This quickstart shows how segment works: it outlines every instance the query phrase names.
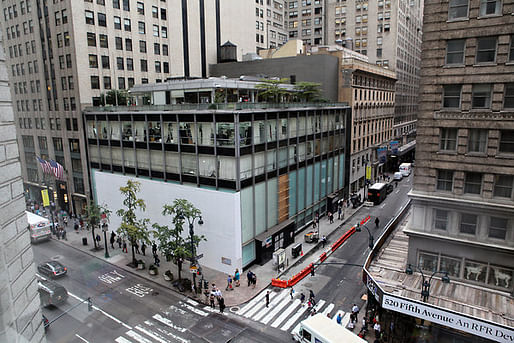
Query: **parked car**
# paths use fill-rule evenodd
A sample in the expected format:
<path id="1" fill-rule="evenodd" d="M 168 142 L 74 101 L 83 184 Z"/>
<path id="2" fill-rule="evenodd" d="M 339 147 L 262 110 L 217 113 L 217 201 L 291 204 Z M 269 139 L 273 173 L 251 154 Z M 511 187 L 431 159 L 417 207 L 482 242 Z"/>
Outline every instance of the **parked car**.
<path id="1" fill-rule="evenodd" d="M 400 172 L 395 172 L 393 176 L 393 180 L 396 181 L 401 181 L 403 177 L 402 173 Z"/>
<path id="2" fill-rule="evenodd" d="M 389 184 L 386 185 L 386 193 L 389 194 L 393 192 L 394 188 L 394 186 L 393 185 L 389 183 Z"/>
<path id="3" fill-rule="evenodd" d="M 59 305 L 67 301 L 68 295 L 67 290 L 62 286 L 54 282 L 46 280 L 38 280 L 38 291 L 40 295 L 41 303 L 43 307 Z"/>
<path id="4" fill-rule="evenodd" d="M 53 278 L 66 275 L 67 271 L 67 268 L 57 261 L 48 261 L 42 263 L 38 265 L 37 270 L 38 268 L 38 273 Z"/>

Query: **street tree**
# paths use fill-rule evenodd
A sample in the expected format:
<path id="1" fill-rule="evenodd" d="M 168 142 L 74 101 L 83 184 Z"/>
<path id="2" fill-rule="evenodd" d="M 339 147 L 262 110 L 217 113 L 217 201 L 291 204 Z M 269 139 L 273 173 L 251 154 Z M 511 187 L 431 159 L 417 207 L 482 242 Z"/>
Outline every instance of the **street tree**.
<path id="1" fill-rule="evenodd" d="M 127 237 L 131 245 L 132 255 L 132 261 L 130 266 L 134 267 L 137 265 L 137 261 L 135 257 L 135 250 L 134 246 L 137 241 L 142 241 L 148 244 L 150 243 L 149 236 L 149 232 L 147 228 L 149 224 L 149 219 L 145 218 L 137 218 L 136 211 L 144 212 L 146 209 L 146 205 L 143 199 L 138 198 L 137 194 L 140 190 L 140 182 L 128 179 L 126 186 L 120 187 L 120 191 L 123 197 L 124 197 L 123 204 L 126 208 L 124 208 L 117 210 L 116 214 L 121 217 L 121 224 L 117 231 L 121 235 Z"/>
<path id="2" fill-rule="evenodd" d="M 195 235 L 191 224 L 194 224 L 195 219 L 199 219 L 199 223 L 201 223 L 201 211 L 190 202 L 185 199 L 175 199 L 171 205 L 165 204 L 163 207 L 162 215 L 171 217 L 170 225 L 166 225 L 152 224 L 155 230 L 153 234 L 159 242 L 159 248 L 167 257 L 171 257 L 177 265 L 178 271 L 178 278 L 181 279 L 182 266 L 185 259 L 194 260 L 195 256 L 193 255 L 197 249 L 200 242 L 207 239 L 202 235 Z M 184 227 L 185 223 L 189 229 L 189 234 L 188 238 L 183 238 Z"/>
<path id="3" fill-rule="evenodd" d="M 259 95 L 264 99 L 269 102 L 270 101 L 276 103 L 280 102 L 281 98 L 284 97 L 288 97 L 292 94 L 286 89 L 280 87 L 280 84 L 288 83 L 289 79 L 285 78 L 277 79 L 263 79 L 262 82 L 256 85 L 256 88 L 260 90 Z"/>
<path id="4" fill-rule="evenodd" d="M 97 245 L 95 234 L 95 229 L 100 227 L 102 215 L 105 215 L 105 217 L 108 221 L 111 211 L 104 206 L 98 205 L 92 202 L 86 206 L 86 225 L 91 229 L 94 246 L 94 250 L 98 250 L 99 248 Z"/>
<path id="5" fill-rule="evenodd" d="M 295 90 L 297 90 L 296 97 L 301 101 L 307 102 L 318 101 L 321 99 L 321 92 L 320 88 L 321 84 L 319 83 L 302 81 L 295 84 Z"/>

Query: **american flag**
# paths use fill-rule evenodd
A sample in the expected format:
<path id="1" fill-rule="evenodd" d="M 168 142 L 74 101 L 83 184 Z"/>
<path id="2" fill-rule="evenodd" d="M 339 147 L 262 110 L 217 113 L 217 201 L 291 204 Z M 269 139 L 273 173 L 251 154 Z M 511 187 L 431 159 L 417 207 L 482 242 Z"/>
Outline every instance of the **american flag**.
<path id="1" fill-rule="evenodd" d="M 49 162 L 36 156 L 37 161 L 39 162 L 42 168 L 43 172 L 44 173 L 48 174 L 52 174 L 51 166 L 50 166 Z"/>
<path id="2" fill-rule="evenodd" d="M 60 180 L 64 180 L 64 168 L 57 162 L 53 160 L 50 160 L 49 163 L 51 167 L 52 171 L 56 178 Z"/>

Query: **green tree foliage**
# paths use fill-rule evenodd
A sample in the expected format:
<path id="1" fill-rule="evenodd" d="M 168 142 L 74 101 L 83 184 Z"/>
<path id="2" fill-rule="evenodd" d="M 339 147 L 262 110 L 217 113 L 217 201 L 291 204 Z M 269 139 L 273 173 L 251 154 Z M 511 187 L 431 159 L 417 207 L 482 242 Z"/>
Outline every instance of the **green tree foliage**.
<path id="1" fill-rule="evenodd" d="M 86 223 L 89 228 L 91 228 L 92 236 L 93 237 L 94 249 L 96 250 L 98 249 L 97 242 L 95 238 L 95 229 L 100 227 L 102 217 L 102 213 L 106 215 L 107 220 L 112 212 L 104 206 L 100 206 L 92 202 L 86 207 Z"/>
<path id="2" fill-rule="evenodd" d="M 153 224 L 154 229 L 153 234 L 159 242 L 159 249 L 168 257 L 172 257 L 178 268 L 178 278 L 181 279 L 182 264 L 185 259 L 194 257 L 192 252 L 196 252 L 199 244 L 202 240 L 206 240 L 205 236 L 191 235 L 191 229 L 187 238 L 183 238 L 184 225 L 190 229 L 190 224 L 194 223 L 195 219 L 201 220 L 201 211 L 188 201 L 184 199 L 175 199 L 171 205 L 163 205 L 162 215 L 171 217 L 170 225 L 165 225 Z M 192 245 L 194 249 L 191 249 Z"/>
<path id="3" fill-rule="evenodd" d="M 287 90 L 280 87 L 280 84 L 289 83 L 289 78 L 283 78 L 278 80 L 267 79 L 263 79 L 261 84 L 257 84 L 256 88 L 260 90 L 259 92 L 259 96 L 266 101 L 276 103 L 280 102 L 284 97 L 287 98 L 291 96 L 291 93 Z"/>
<path id="4" fill-rule="evenodd" d="M 135 267 L 137 263 L 135 256 L 135 251 L 134 246 L 137 241 L 142 241 L 148 244 L 150 243 L 149 236 L 149 231 L 146 229 L 149 223 L 149 219 L 145 218 L 137 218 L 136 213 L 137 210 L 144 212 L 146 209 L 146 205 L 143 199 L 138 198 L 137 194 L 140 190 L 140 183 L 129 179 L 126 186 L 120 187 L 120 191 L 124 198 L 123 203 L 126 209 L 123 208 L 116 211 L 116 214 L 121 217 L 121 224 L 117 231 L 121 235 L 127 237 L 132 247 L 132 265 Z"/>
<path id="5" fill-rule="evenodd" d="M 304 82 L 299 82 L 295 84 L 295 88 L 297 91 L 296 96 L 300 101 L 307 102 L 321 101 L 321 92 L 320 88 L 321 84 L 320 83 L 308 82 L 302 81 Z"/>

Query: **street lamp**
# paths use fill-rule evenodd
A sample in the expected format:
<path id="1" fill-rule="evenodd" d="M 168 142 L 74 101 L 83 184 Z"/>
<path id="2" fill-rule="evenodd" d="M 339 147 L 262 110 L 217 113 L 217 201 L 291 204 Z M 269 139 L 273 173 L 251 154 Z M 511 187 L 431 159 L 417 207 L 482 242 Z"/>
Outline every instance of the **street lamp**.
<path id="1" fill-rule="evenodd" d="M 450 283 L 450 279 L 447 271 L 434 271 L 431 276 L 427 279 L 424 274 L 422 270 L 422 269 L 417 266 L 413 266 L 409 263 L 405 271 L 406 275 L 412 275 L 414 271 L 414 269 L 416 269 L 421 273 L 422 277 L 422 286 L 421 295 L 424 302 L 427 302 L 430 295 L 430 290 L 432 278 L 437 274 L 443 274 L 442 279 L 441 277 L 442 282 L 447 284 Z"/>
<path id="2" fill-rule="evenodd" d="M 189 225 L 189 231 L 191 243 L 191 264 L 192 266 L 196 266 L 196 255 L 194 241 L 194 222 L 197 218 L 199 226 L 204 224 L 201 214 L 200 216 L 195 215 L 191 216 L 186 216 L 182 213 L 180 214 L 179 215 L 179 219 L 186 219 Z M 196 290 L 196 273 L 197 272 L 193 273 L 193 289 Z"/>
<path id="3" fill-rule="evenodd" d="M 362 224 L 362 227 L 363 225 L 366 229 L 369 235 L 369 247 L 372 251 L 374 244 L 374 238 L 367 226 L 366 224 Z M 361 224 L 359 223 L 357 223 L 356 226 L 356 230 L 357 232 L 361 232 Z"/>
<path id="4" fill-rule="evenodd" d="M 105 221 L 102 225 L 102 230 L 104 234 L 105 252 L 105 258 L 109 258 L 110 256 L 108 252 L 107 236 L 106 234 L 108 230 L 108 225 Z"/>

